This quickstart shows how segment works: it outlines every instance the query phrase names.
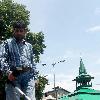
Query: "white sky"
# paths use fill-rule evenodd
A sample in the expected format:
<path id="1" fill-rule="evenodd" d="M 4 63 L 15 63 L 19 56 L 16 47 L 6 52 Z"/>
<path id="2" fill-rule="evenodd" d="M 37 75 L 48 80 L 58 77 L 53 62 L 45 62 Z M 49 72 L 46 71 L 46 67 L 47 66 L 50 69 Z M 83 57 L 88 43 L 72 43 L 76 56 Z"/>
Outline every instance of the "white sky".
<path id="1" fill-rule="evenodd" d="M 93 88 L 98 89 L 100 90 L 100 85 L 96 85 L 96 84 L 100 84 L 100 79 L 99 81 L 100 73 L 100 0 L 13 0 L 15 1 L 22 4 L 26 5 L 28 10 L 30 11 L 30 29 L 32 32 L 36 32 L 43 31 L 43 32 L 45 36 L 45 44 L 48 46 L 45 50 L 43 55 L 41 55 L 41 63 L 36 67 L 39 69 L 40 73 L 44 75 L 48 75 L 48 77 L 50 85 L 46 86 L 45 92 L 46 91 L 52 89 L 53 85 L 53 73 L 52 63 L 57 62 L 61 60 L 66 59 L 66 62 L 62 63 L 58 63 L 55 65 L 56 85 L 57 86 L 58 85 L 72 92 L 75 88 L 75 82 L 71 81 L 78 75 L 79 61 L 80 63 L 80 56 L 82 56 L 84 64 L 86 67 L 88 73 L 95 77 L 96 78 L 92 81 L 93 83 Z M 41 64 L 46 62 L 47 66 L 48 67 L 43 67 Z"/>

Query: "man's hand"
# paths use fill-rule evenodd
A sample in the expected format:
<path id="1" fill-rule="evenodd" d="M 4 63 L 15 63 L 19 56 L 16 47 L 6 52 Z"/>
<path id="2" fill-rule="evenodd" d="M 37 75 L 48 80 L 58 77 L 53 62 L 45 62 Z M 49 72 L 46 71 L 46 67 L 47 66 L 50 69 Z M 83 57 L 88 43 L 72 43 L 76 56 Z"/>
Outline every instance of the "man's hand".
<path id="1" fill-rule="evenodd" d="M 14 81 L 16 78 L 13 74 L 13 72 L 11 70 L 8 74 L 8 78 L 10 81 Z"/>

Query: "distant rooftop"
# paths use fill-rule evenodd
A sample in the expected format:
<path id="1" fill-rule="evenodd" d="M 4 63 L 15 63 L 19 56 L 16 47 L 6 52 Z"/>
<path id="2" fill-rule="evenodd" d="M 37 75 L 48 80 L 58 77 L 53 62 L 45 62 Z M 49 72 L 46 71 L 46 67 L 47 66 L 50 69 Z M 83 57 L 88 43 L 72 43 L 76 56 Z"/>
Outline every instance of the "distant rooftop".
<path id="1" fill-rule="evenodd" d="M 62 88 L 58 86 L 56 88 L 55 86 L 55 90 L 53 87 L 53 90 L 45 92 L 48 93 L 50 93 L 55 91 L 56 90 L 62 90 L 66 92 L 71 93 L 65 89 Z"/>

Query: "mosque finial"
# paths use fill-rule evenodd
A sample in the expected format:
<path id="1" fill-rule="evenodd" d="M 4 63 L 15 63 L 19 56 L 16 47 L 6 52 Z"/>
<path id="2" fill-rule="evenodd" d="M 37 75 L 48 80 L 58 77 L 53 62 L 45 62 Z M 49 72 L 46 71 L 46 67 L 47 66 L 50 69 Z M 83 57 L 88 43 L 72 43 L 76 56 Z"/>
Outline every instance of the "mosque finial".
<path id="1" fill-rule="evenodd" d="M 79 71 L 79 75 L 83 74 L 87 74 L 86 70 L 81 57 L 80 58 L 80 64 Z"/>

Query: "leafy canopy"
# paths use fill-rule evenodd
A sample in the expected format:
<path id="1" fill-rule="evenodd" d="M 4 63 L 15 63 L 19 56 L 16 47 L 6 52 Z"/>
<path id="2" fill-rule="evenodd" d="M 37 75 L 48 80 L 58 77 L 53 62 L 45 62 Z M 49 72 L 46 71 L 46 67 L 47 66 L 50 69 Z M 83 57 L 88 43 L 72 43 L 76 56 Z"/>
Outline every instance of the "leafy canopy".
<path id="1" fill-rule="evenodd" d="M 43 54 L 44 50 L 45 47 L 46 49 L 46 47 L 44 43 L 44 34 L 42 32 L 34 33 L 30 32 L 29 27 L 28 29 L 28 25 L 31 23 L 29 21 L 30 13 L 27 9 L 26 11 L 26 6 L 24 6 L 24 5 L 13 2 L 13 0 L 0 0 L 0 43 L 8 38 L 10 38 L 11 37 L 13 32 L 12 30 L 12 26 L 13 22 L 15 22 L 17 20 L 23 20 L 27 26 L 27 33 L 28 33 L 26 37 L 26 40 L 32 44 L 34 53 L 35 62 L 38 63 L 40 59 L 40 54 Z M 38 74 L 36 75 L 38 76 L 37 79 L 39 80 L 39 84 L 37 85 L 36 86 L 36 96 L 37 96 L 39 97 L 35 97 L 39 100 L 41 97 L 42 99 L 43 91 L 44 87 L 45 89 L 45 85 L 46 85 L 48 80 L 43 76 L 41 76 Z M 0 86 L 1 88 L 1 84 Z"/>
<path id="2" fill-rule="evenodd" d="M 27 9 L 26 11 L 26 6 L 25 6 L 21 4 L 16 3 L 11 0 L 4 0 L 0 1 L 0 41 L 2 41 L 12 36 L 13 31 L 12 30 L 12 26 L 13 22 L 15 22 L 17 20 L 23 20 L 28 27 L 29 23 L 30 23 L 29 21 L 30 13 Z M 46 48 L 45 44 L 44 43 L 44 34 L 42 32 L 36 33 L 34 33 L 30 32 L 29 28 L 27 27 L 27 33 L 28 33 L 26 37 L 26 40 L 32 44 L 33 48 L 35 61 L 36 63 L 39 62 L 40 58 L 40 56 L 39 58 L 40 54 L 43 54 L 44 48 Z"/>

